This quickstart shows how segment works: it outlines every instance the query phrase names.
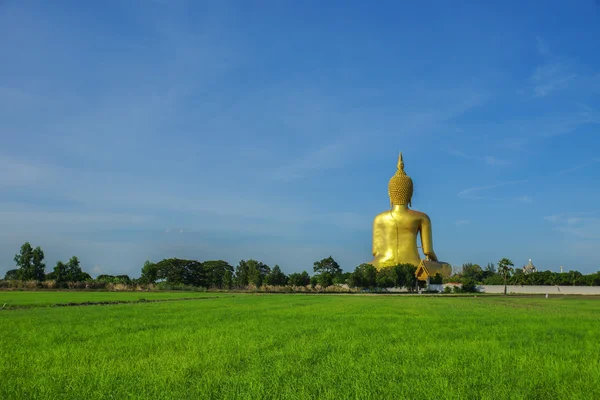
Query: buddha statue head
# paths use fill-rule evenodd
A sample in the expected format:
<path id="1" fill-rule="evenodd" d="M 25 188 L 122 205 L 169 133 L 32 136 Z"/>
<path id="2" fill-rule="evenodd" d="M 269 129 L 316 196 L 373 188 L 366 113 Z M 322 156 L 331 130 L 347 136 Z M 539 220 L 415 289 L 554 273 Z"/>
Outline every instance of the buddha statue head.
<path id="1" fill-rule="evenodd" d="M 390 180 L 388 184 L 388 192 L 390 199 L 392 205 L 411 205 L 411 200 L 413 193 L 413 182 L 411 178 L 407 176 L 404 170 L 404 164 L 402 154 L 401 152 L 398 159 L 397 169 L 396 173 Z"/>

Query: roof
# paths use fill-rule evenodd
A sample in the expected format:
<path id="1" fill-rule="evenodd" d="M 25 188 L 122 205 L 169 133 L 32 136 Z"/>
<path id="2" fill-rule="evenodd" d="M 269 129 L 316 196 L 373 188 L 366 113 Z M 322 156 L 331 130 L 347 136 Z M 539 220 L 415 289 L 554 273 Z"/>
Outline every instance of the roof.
<path id="1" fill-rule="evenodd" d="M 420 280 L 425 280 L 429 277 L 435 277 L 438 273 L 443 277 L 449 277 L 452 272 L 451 266 L 447 263 L 433 261 L 427 260 L 422 260 L 417 268 L 415 275 Z"/>

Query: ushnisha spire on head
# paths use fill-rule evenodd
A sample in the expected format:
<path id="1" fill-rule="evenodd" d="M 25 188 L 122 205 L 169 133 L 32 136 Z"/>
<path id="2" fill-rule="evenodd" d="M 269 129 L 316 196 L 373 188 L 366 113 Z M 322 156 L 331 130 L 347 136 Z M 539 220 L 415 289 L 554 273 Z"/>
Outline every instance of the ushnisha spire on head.
<path id="1" fill-rule="evenodd" d="M 404 163 L 402 153 L 400 152 L 397 165 L 397 170 L 394 176 L 390 180 L 388 186 L 388 192 L 392 205 L 411 205 L 411 201 L 413 192 L 413 183 L 411 178 L 407 176 L 404 170 Z"/>
<path id="2" fill-rule="evenodd" d="M 404 169 L 404 163 L 403 159 L 402 152 L 401 153 L 400 151 L 397 165 L 397 169 L 403 173 L 405 174 Z"/>

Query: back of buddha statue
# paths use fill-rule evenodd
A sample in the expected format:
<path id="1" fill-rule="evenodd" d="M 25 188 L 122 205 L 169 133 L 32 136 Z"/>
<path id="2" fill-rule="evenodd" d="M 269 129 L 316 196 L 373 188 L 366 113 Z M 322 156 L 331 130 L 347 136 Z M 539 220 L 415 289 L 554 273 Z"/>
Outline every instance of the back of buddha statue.
<path id="1" fill-rule="evenodd" d="M 431 226 L 429 218 L 426 214 L 409 209 L 413 192 L 413 183 L 411 178 L 405 174 L 403 158 L 400 152 L 396 172 L 389 182 L 388 187 L 388 192 L 392 206 L 391 209 L 376 216 L 373 225 L 373 254 L 375 258 L 372 263 L 379 269 L 385 267 L 404 263 L 408 263 L 418 266 L 421 262 L 417 244 L 417 236 L 421 232 L 424 254 L 435 261 L 436 257 L 432 249 Z"/>
<path id="2" fill-rule="evenodd" d="M 420 263 L 420 258 L 417 246 L 417 236 L 420 230 L 424 214 L 401 206 L 395 206 L 390 210 L 380 214 L 375 218 L 373 226 L 373 255 L 375 256 L 374 265 L 379 268 L 387 266 L 391 266 L 404 263 L 409 263 L 416 266 Z"/>

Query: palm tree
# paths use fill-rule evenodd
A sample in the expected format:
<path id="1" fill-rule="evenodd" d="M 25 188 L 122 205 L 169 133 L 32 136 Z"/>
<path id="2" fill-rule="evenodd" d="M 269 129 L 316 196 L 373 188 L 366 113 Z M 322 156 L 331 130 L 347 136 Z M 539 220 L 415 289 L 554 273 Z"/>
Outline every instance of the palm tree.
<path id="1" fill-rule="evenodd" d="M 498 273 L 503 277 L 504 281 L 504 295 L 508 294 L 507 293 L 507 280 L 510 276 L 513 270 L 514 265 L 511 260 L 507 258 L 502 258 L 498 263 Z"/>

